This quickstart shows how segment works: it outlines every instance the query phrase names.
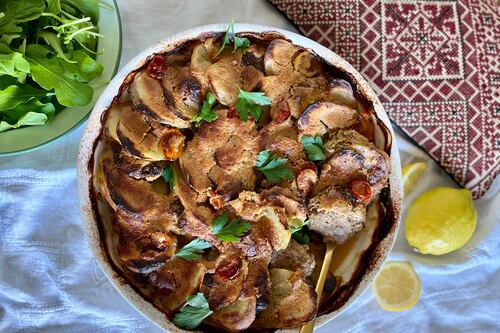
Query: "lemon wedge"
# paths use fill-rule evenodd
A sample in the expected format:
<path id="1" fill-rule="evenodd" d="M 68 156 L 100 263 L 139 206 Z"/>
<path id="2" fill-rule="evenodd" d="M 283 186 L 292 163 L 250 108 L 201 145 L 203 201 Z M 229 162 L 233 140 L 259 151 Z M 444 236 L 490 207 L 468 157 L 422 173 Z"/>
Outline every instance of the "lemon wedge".
<path id="1" fill-rule="evenodd" d="M 410 207 L 407 214 L 405 224 L 405 237 L 411 247 L 424 254 L 428 254 L 439 255 L 451 252 L 460 248 L 470 239 L 475 229 L 477 222 L 477 213 L 473 204 L 471 192 L 465 189 L 443 188 L 436 188 L 425 193 L 414 201 Z"/>
<path id="2" fill-rule="evenodd" d="M 415 163 L 411 163 L 405 166 L 402 170 L 402 179 L 403 183 L 404 195 L 410 193 L 414 186 L 417 181 L 427 169 L 427 164 L 423 162 L 417 162 Z"/>
<path id="3" fill-rule="evenodd" d="M 390 261 L 385 264 L 376 277 L 373 284 L 373 290 L 380 306 L 387 311 L 403 311 L 411 308 L 418 302 L 421 287 L 419 278 L 417 274 L 410 263 L 402 261 Z"/>

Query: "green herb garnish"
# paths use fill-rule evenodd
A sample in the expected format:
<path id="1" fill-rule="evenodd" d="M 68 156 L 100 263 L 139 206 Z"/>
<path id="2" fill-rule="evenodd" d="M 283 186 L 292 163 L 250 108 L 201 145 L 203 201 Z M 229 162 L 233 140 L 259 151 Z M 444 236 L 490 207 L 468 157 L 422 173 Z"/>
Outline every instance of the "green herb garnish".
<path id="1" fill-rule="evenodd" d="M 192 295 L 187 298 L 187 303 L 175 316 L 173 320 L 175 325 L 181 328 L 193 329 L 200 325 L 203 321 L 214 312 L 210 310 L 209 305 L 206 299 L 202 293 L 197 293 L 196 295 Z"/>
<path id="2" fill-rule="evenodd" d="M 309 160 L 312 161 L 322 161 L 326 159 L 324 152 L 323 142 L 321 137 L 317 136 L 311 137 L 313 136 L 302 136 L 301 141 L 307 154 Z"/>
<path id="3" fill-rule="evenodd" d="M 242 53 L 245 53 L 250 44 L 250 42 L 248 38 L 242 37 L 238 37 L 234 32 L 234 21 L 231 21 L 226 30 L 222 42 L 221 46 L 218 52 L 215 56 L 219 55 L 224 49 L 226 46 L 230 44 L 230 40 L 232 37 L 234 45 L 233 53 L 238 49 L 240 49 Z M 231 31 L 231 36 L 230 34 Z"/>
<path id="4" fill-rule="evenodd" d="M 166 183 L 168 184 L 170 192 L 172 192 L 174 188 L 174 178 L 173 167 L 172 163 L 169 163 L 164 169 L 162 175 L 163 178 Z"/>
<path id="5" fill-rule="evenodd" d="M 241 120 L 245 122 L 248 120 L 248 116 L 249 112 L 252 115 L 256 122 L 258 122 L 262 114 L 262 110 L 260 106 L 271 105 L 272 101 L 262 92 L 248 92 L 243 90 L 238 87 L 239 91 L 238 97 L 236 105 L 236 110 L 240 115 Z"/>
<path id="6" fill-rule="evenodd" d="M 212 233 L 222 241 L 231 242 L 240 242 L 240 237 L 251 229 L 252 225 L 248 223 L 237 220 L 233 220 L 228 223 L 228 213 L 224 212 L 212 221 Z"/>
<path id="7" fill-rule="evenodd" d="M 202 254 L 204 250 L 210 248 L 211 244 L 204 240 L 202 240 L 197 238 L 192 241 L 183 247 L 180 251 L 175 254 L 175 256 L 180 257 L 188 261 L 192 261 L 200 259 Z"/>
<path id="8" fill-rule="evenodd" d="M 273 155 L 272 155 L 270 151 L 266 149 L 267 150 L 260 151 L 257 158 L 257 163 L 255 164 L 255 168 L 262 172 L 267 179 L 272 183 L 278 183 L 284 179 L 293 179 L 293 174 L 292 170 L 288 167 L 286 158 L 279 158 Z"/>
<path id="9" fill-rule="evenodd" d="M 293 238 L 298 242 L 302 244 L 309 244 L 310 240 L 309 236 L 304 228 L 304 227 L 310 223 L 310 220 L 306 219 L 300 226 L 291 225 L 290 228 L 291 233 Z"/>
<path id="10" fill-rule="evenodd" d="M 200 123 L 203 121 L 210 122 L 214 121 L 218 118 L 217 114 L 213 111 L 213 107 L 216 103 L 217 101 L 215 95 L 210 92 L 208 92 L 204 101 L 201 109 L 200 112 L 194 119 L 196 126 L 200 126 Z"/>

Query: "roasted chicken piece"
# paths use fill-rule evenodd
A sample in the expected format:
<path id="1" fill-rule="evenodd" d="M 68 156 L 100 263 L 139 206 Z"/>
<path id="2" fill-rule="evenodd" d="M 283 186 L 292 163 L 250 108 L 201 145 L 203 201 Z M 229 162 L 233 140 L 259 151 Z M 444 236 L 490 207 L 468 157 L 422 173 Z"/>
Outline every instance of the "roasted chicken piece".
<path id="1" fill-rule="evenodd" d="M 256 179 L 253 168 L 259 151 L 256 135 L 256 127 L 254 122 L 243 122 L 238 118 L 227 118 L 227 110 L 217 110 L 218 119 L 213 122 L 202 124 L 197 136 L 187 144 L 185 151 L 179 159 L 181 169 L 187 181 L 197 193 L 197 202 L 206 202 L 208 194 L 207 190 L 211 188 L 228 200 L 233 198 L 243 190 L 253 189 Z"/>

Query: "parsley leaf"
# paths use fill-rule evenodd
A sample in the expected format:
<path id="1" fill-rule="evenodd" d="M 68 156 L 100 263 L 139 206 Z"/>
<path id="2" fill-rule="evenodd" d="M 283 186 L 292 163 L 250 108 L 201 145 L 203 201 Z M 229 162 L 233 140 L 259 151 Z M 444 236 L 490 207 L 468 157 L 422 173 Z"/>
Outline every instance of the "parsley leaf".
<path id="1" fill-rule="evenodd" d="M 162 176 L 165 182 L 168 184 L 170 192 L 172 192 L 174 188 L 174 178 L 173 167 L 172 163 L 169 163 L 164 169 Z"/>
<path id="2" fill-rule="evenodd" d="M 300 226 L 292 225 L 290 227 L 291 233 L 293 234 L 302 230 L 304 226 L 308 225 L 310 222 L 307 218 Z"/>
<path id="3" fill-rule="evenodd" d="M 257 162 L 254 167 L 261 171 L 265 176 L 271 183 L 279 183 L 283 179 L 293 179 L 293 174 L 291 169 L 286 164 L 288 160 L 285 158 L 279 158 L 271 154 L 269 150 L 265 149 L 267 150 L 260 151 L 257 158 Z"/>
<path id="4" fill-rule="evenodd" d="M 239 242 L 241 236 L 251 229 L 251 224 L 238 220 L 234 220 L 228 223 L 228 213 L 224 212 L 212 221 L 212 233 L 220 239 L 220 240 L 230 242 Z"/>
<path id="5" fill-rule="evenodd" d="M 266 96 L 264 92 L 248 92 L 243 90 L 238 87 L 239 91 L 238 97 L 236 105 L 236 110 L 240 115 L 241 121 L 242 119 L 245 123 L 248 119 L 249 112 L 254 118 L 257 123 L 262 115 L 262 112 L 260 106 L 271 105 L 271 99 Z"/>
<path id="6" fill-rule="evenodd" d="M 241 53 L 245 53 L 250 44 L 250 40 L 248 38 L 242 37 L 238 37 L 234 32 L 234 21 L 231 21 L 226 30 L 222 42 L 221 46 L 218 52 L 215 56 L 215 57 L 219 55 L 224 49 L 226 46 L 230 44 L 230 38 L 232 37 L 234 45 L 233 54 L 237 49 L 241 49 Z M 231 34 L 230 36 L 230 32 L 231 30 Z"/>
<path id="7" fill-rule="evenodd" d="M 183 247 L 180 251 L 175 254 L 175 256 L 180 257 L 188 261 L 192 261 L 197 260 L 201 258 L 201 254 L 203 254 L 203 250 L 207 249 L 211 247 L 211 244 L 204 240 L 202 240 L 197 238 L 192 241 Z"/>
<path id="8" fill-rule="evenodd" d="M 322 138 L 318 136 L 313 137 L 309 136 L 305 136 L 301 138 L 301 141 L 307 154 L 309 160 L 312 161 L 321 161 L 325 160 L 324 150 Z"/>
<path id="9" fill-rule="evenodd" d="M 200 123 L 203 121 L 211 122 L 216 120 L 218 118 L 217 114 L 213 111 L 213 107 L 216 103 L 217 101 L 214 95 L 210 92 L 208 92 L 204 101 L 201 109 L 200 112 L 194 119 L 196 126 L 200 126 Z"/>
<path id="10" fill-rule="evenodd" d="M 304 226 L 308 225 L 311 221 L 307 219 L 299 226 L 291 225 L 290 228 L 291 233 L 293 238 L 298 242 L 302 244 L 309 244 L 310 240 L 309 236 L 304 228 Z"/>
<path id="11" fill-rule="evenodd" d="M 209 305 L 206 299 L 202 293 L 197 293 L 196 295 L 192 295 L 187 298 L 187 303 L 175 316 L 173 320 L 175 325 L 181 328 L 193 329 L 200 325 L 203 321 L 214 312 L 210 310 Z"/>

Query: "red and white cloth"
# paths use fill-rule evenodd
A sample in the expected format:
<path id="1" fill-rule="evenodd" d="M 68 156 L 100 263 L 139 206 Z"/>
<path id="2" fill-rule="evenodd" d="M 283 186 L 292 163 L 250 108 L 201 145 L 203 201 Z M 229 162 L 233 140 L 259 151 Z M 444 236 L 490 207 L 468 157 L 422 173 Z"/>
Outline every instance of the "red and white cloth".
<path id="1" fill-rule="evenodd" d="M 500 171 L 500 6 L 497 0 L 419 1 L 413 0 L 269 0 L 274 6 L 285 14 L 303 34 L 331 49 L 348 61 L 364 75 L 378 94 L 393 122 L 438 162 L 459 184 L 472 190 L 475 198 L 482 197 Z"/>

